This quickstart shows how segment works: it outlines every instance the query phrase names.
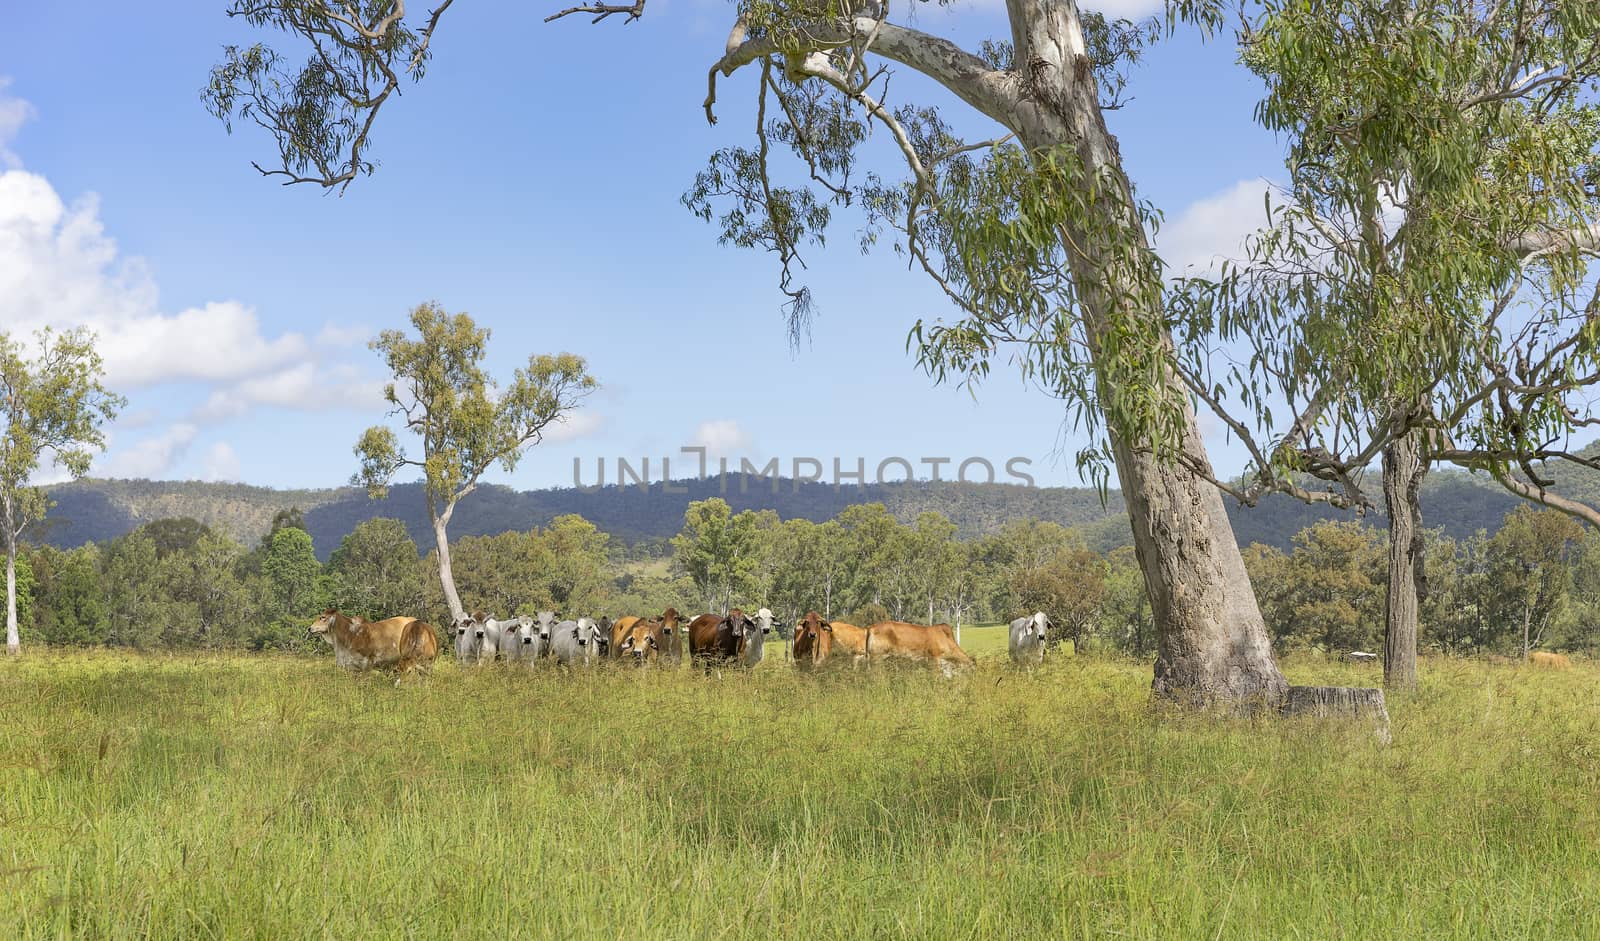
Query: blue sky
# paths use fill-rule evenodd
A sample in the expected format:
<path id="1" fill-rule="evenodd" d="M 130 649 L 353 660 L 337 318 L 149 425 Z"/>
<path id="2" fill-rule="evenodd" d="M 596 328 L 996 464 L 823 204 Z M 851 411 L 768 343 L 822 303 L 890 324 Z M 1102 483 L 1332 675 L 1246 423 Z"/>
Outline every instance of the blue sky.
<path id="1" fill-rule="evenodd" d="M 101 334 L 112 386 L 130 399 L 96 475 L 235 480 L 273 486 L 336 486 L 355 469 L 351 447 L 361 428 L 382 419 L 379 363 L 364 341 L 427 298 L 470 313 L 493 330 L 491 365 L 504 376 L 530 353 L 570 350 L 586 357 L 603 386 L 576 419 L 500 481 L 525 489 L 571 483 L 576 457 L 592 482 L 595 458 L 659 456 L 701 442 L 726 455 L 876 462 L 885 457 L 1028 458 L 1039 484 L 1077 484 L 1062 406 L 999 369 L 978 391 L 933 386 L 904 345 L 911 324 L 949 313 L 933 286 L 888 252 L 861 257 L 849 218 L 807 260 L 820 311 L 807 344 L 790 349 L 769 256 L 716 245 L 715 231 L 682 209 L 677 199 L 715 148 L 749 143 L 754 71 L 723 82 L 719 125 L 709 128 L 701 110 L 707 66 L 720 54 L 732 6 L 707 0 L 654 0 L 640 23 L 541 22 L 544 8 L 522 4 L 456 4 L 442 22 L 428 78 L 385 109 L 374 139 L 379 171 L 335 198 L 308 187 L 281 188 L 249 167 L 275 153 L 269 139 L 242 126 L 231 137 L 203 108 L 199 93 L 223 45 L 258 38 L 223 15 L 223 0 L 185 0 L 153 6 L 26 4 L 8 11 L 0 51 L 0 330 L 91 323 Z M 1183 36 L 1153 49 L 1134 77 L 1131 104 L 1110 118 L 1136 186 L 1168 214 L 1160 248 L 1169 261 L 1197 261 L 1230 251 L 1260 216 L 1263 179 L 1277 175 L 1283 147 L 1250 120 L 1260 88 L 1233 60 L 1233 43 Z M 917 8 L 914 24 L 972 47 L 1006 33 L 998 2 Z M 929 84 L 898 74 L 891 100 L 941 104 L 976 135 L 985 124 Z M 895 154 L 884 136 L 868 143 L 874 161 L 891 170 Z M 1214 456 L 1229 470 L 1240 458 L 1213 433 Z M 1148 0 L 1114 0 L 1114 13 L 1150 13 Z"/>

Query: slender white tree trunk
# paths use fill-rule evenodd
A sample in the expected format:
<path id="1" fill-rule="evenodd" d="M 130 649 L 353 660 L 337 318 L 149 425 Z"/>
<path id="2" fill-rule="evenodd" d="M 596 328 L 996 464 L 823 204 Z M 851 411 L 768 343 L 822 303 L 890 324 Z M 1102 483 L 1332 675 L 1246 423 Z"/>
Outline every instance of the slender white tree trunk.
<path id="1" fill-rule="evenodd" d="M 441 514 L 435 514 L 432 521 L 438 555 L 439 572 L 442 589 L 453 620 L 458 621 L 465 616 L 465 610 L 459 597 L 453 578 L 449 542 L 447 532 L 448 523 L 453 511 L 453 503 Z"/>
<path id="2" fill-rule="evenodd" d="M 9 511 L 6 515 L 7 554 L 6 559 L 6 640 L 7 654 L 14 656 L 20 654 L 20 639 L 18 619 L 18 607 L 15 562 L 17 552 L 15 530 L 10 521 Z"/>

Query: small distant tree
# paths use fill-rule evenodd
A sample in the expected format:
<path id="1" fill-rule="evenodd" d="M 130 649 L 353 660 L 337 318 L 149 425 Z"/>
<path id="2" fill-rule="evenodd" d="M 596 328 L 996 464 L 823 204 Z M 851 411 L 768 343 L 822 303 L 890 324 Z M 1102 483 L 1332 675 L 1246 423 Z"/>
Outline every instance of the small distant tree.
<path id="1" fill-rule="evenodd" d="M 1122 546 L 1112 551 L 1107 557 L 1106 595 L 1102 611 L 1104 627 L 1113 646 L 1122 652 L 1143 657 L 1154 648 L 1156 641 L 1156 628 L 1143 572 L 1132 546 Z M 1256 577 L 1252 569 L 1252 581 Z"/>
<path id="2" fill-rule="evenodd" d="M 157 519 L 142 526 L 141 530 L 152 540 L 158 558 L 164 558 L 174 553 L 192 552 L 205 537 L 216 535 L 210 528 L 197 520 L 189 517 Z"/>
<path id="3" fill-rule="evenodd" d="M 1386 593 L 1385 574 L 1386 543 L 1382 532 L 1354 521 L 1322 520 L 1302 530 L 1293 537 L 1294 548 L 1271 577 L 1262 579 L 1270 590 L 1259 602 L 1277 630 L 1280 643 L 1291 646 L 1317 647 L 1326 650 L 1371 649 L 1382 637 Z"/>
<path id="4" fill-rule="evenodd" d="M 1521 506 L 1507 515 L 1504 526 L 1488 542 L 1488 558 L 1495 597 L 1502 614 L 1501 624 L 1520 626 L 1520 652 L 1523 657 L 1544 643 L 1547 630 L 1568 602 L 1574 583 L 1573 557 L 1584 536 L 1583 526 L 1570 517 L 1553 510 Z"/>
<path id="5" fill-rule="evenodd" d="M 962 626 L 980 602 L 986 581 L 993 577 L 980 546 L 969 542 L 951 541 L 944 548 L 945 579 L 940 583 L 940 600 L 948 618 L 954 628 L 956 643 L 960 643 Z"/>
<path id="6" fill-rule="evenodd" d="M 322 566 L 315 555 L 311 538 L 304 530 L 288 527 L 275 534 L 263 562 L 262 573 L 266 578 L 274 609 L 273 614 L 283 620 L 310 616 L 323 603 Z"/>
<path id="7" fill-rule="evenodd" d="M 240 576 L 240 562 L 243 556 L 242 547 L 229 538 L 205 530 L 192 546 L 176 550 L 161 556 L 155 568 L 160 609 L 167 618 L 162 643 L 185 646 L 224 647 L 244 639 L 244 632 L 257 607 L 256 598 L 275 596 L 273 590 L 252 590 Z M 277 625 L 279 635 L 293 636 L 293 627 L 303 628 L 305 621 L 295 626 L 281 620 Z M 300 537 L 306 536 L 302 531 L 292 530 Z"/>
<path id="8" fill-rule="evenodd" d="M 334 602 L 346 611 L 374 618 L 421 614 L 424 596 L 418 550 L 403 524 L 396 519 L 378 518 L 362 522 L 346 535 L 330 557 L 328 567 L 331 595 Z"/>
<path id="9" fill-rule="evenodd" d="M 957 557 L 951 550 L 957 526 L 941 513 L 934 511 L 924 511 L 905 532 L 905 537 L 909 567 L 908 580 L 916 594 L 919 615 L 924 605 L 926 610 L 926 623 L 936 624 L 936 608 L 944 585 L 953 579 Z"/>
<path id="10" fill-rule="evenodd" d="M 303 513 L 299 507 L 289 507 L 276 511 L 267 530 L 256 545 L 239 560 L 240 574 L 246 577 L 260 576 L 264 559 L 270 549 L 273 538 L 282 528 L 296 528 L 308 531 L 304 521 Z"/>
<path id="11" fill-rule="evenodd" d="M 37 352 L 31 359 L 9 333 L 0 332 L 0 423 L 5 427 L 0 439 L 0 521 L 6 545 L 6 626 L 8 655 L 20 653 L 16 566 L 18 541 L 28 526 L 44 518 L 50 503 L 43 490 L 28 484 L 46 455 L 75 478 L 88 472 L 93 452 L 104 449 L 103 423 L 115 417 L 124 400 L 102 388 L 103 362 L 94 348 L 92 334 L 81 329 L 57 334 L 47 329 L 36 334 Z"/>
<path id="12" fill-rule="evenodd" d="M 409 466 L 423 471 L 426 502 L 435 537 L 440 583 L 452 618 L 461 618 L 465 612 L 452 575 L 448 525 L 459 502 L 475 490 L 483 474 L 496 464 L 508 472 L 514 470 L 527 448 L 541 441 L 546 428 L 574 409 L 597 386 L 581 357 L 568 353 L 532 356 L 507 387 L 500 389 L 484 368 L 490 330 L 480 327 L 465 313 L 451 314 L 434 301 L 417 306 L 409 315 L 415 339 L 398 330 L 386 330 L 369 345 L 383 356 L 393 378 L 384 395 L 406 427 L 423 441 L 421 457 L 408 457 L 391 427 L 375 426 L 363 433 L 355 449 L 362 465 L 353 482 L 364 485 L 375 500 L 384 496 L 397 471 Z"/>
<path id="13" fill-rule="evenodd" d="M 473 608 L 500 618 L 555 606 L 545 580 L 554 565 L 548 548 L 536 531 L 509 531 L 489 536 L 463 537 L 452 545 L 452 574 L 458 589 L 473 600 Z M 427 607 L 431 612 L 449 608 L 441 590 L 429 590 Z M 428 561 L 437 569 L 437 552 L 429 554 Z"/>
<path id="14" fill-rule="evenodd" d="M 1106 600 L 1107 563 L 1103 557 L 1081 546 L 1059 548 L 1049 560 L 1040 565 L 1021 568 L 1011 575 L 1008 588 L 1012 602 L 1011 609 L 1021 614 L 1044 610 L 1057 627 L 1062 637 L 1072 640 L 1075 652 L 1081 650 L 1083 637 L 1098 619 Z"/>
<path id="15" fill-rule="evenodd" d="M 672 540 L 675 567 L 690 579 L 709 610 L 725 613 L 756 566 L 758 515 L 748 512 L 733 514 L 728 503 L 720 498 L 691 502 L 686 510 L 684 529 Z"/>
<path id="16" fill-rule="evenodd" d="M 833 601 L 843 574 L 844 544 L 839 524 L 833 520 L 819 524 L 803 518 L 784 520 L 763 545 L 763 552 L 773 573 L 769 605 L 787 623 L 794 624 L 809 610 L 814 608 L 830 619 L 833 613 Z"/>
<path id="17" fill-rule="evenodd" d="M 149 647 L 157 638 L 154 613 L 160 601 L 157 581 L 158 549 L 146 526 L 108 543 L 102 554 L 102 575 L 109 618 L 109 639 L 111 644 L 137 647 Z"/>
<path id="18" fill-rule="evenodd" d="M 566 514 L 555 518 L 540 535 L 551 559 L 551 565 L 545 579 L 557 610 L 573 616 L 600 612 L 609 594 L 608 558 L 609 536 L 579 514 Z"/>
<path id="19" fill-rule="evenodd" d="M 841 584 L 847 590 L 834 607 L 847 609 L 871 606 L 874 611 L 881 608 L 886 617 L 894 615 L 888 605 L 895 568 L 901 554 L 899 545 L 902 528 L 898 521 L 882 503 L 853 504 L 841 511 L 835 519 L 840 528 L 843 545 L 842 575 Z"/>
<path id="20" fill-rule="evenodd" d="M 34 636 L 51 645 L 89 645 L 105 643 L 107 630 L 107 615 L 98 571 L 100 551 L 94 543 L 88 543 L 76 549 L 62 550 L 46 545 L 37 549 L 30 560 L 35 571 L 36 581 L 33 592 L 38 605 L 38 616 L 31 625 Z"/>

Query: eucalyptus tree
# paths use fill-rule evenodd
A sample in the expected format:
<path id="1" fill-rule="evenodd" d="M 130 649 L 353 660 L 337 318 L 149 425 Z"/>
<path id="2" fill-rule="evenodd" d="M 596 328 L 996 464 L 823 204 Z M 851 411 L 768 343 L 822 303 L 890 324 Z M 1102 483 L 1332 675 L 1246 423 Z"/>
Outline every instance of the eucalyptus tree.
<path id="1" fill-rule="evenodd" d="M 777 526 L 776 514 L 769 510 L 733 513 L 728 503 L 719 498 L 690 502 L 686 510 L 684 529 L 671 540 L 674 568 L 691 579 L 708 611 L 725 613 L 747 592 L 758 567 L 762 537 Z"/>
<path id="2" fill-rule="evenodd" d="M 1549 510 L 1537 510 L 1524 505 L 1506 516 L 1505 525 L 1488 541 L 1487 555 L 1495 589 L 1491 602 L 1501 615 L 1497 621 L 1504 633 L 1515 633 L 1512 638 L 1523 657 L 1546 642 L 1549 627 L 1569 601 L 1574 585 L 1574 558 L 1585 534 L 1581 526 L 1571 518 Z"/>
<path id="3" fill-rule="evenodd" d="M 602 610 L 609 597 L 611 581 L 607 573 L 610 536 L 579 514 L 564 514 L 553 519 L 548 527 L 539 534 L 551 561 L 550 568 L 544 579 L 557 610 L 573 617 Z"/>
<path id="4" fill-rule="evenodd" d="M 816 608 L 827 620 L 833 617 L 835 600 L 844 590 L 848 578 L 846 537 L 836 519 L 816 524 L 803 517 L 783 521 L 772 534 L 763 550 L 774 558 L 770 563 L 774 571 L 771 605 L 790 624 L 797 623 L 809 609 Z"/>
<path id="5" fill-rule="evenodd" d="M 1154 683 L 1156 693 L 1198 703 L 1276 703 L 1286 695 L 1220 494 L 1206 482 L 1210 467 L 1191 403 L 1174 377 L 1174 349 L 1164 315 L 1161 265 L 1149 248 L 1153 210 L 1138 203 L 1104 112 L 1121 104 L 1127 66 L 1162 29 L 1153 22 L 1141 27 L 1082 12 L 1076 0 L 1006 0 L 1009 35 L 972 50 L 903 23 L 908 13 L 879 0 L 741 0 L 725 44 L 709 54 L 705 117 L 715 123 L 718 98 L 734 75 L 747 75 L 757 114 L 754 142 L 718 151 L 683 198 L 691 210 L 716 223 L 724 241 L 774 254 L 790 329 L 804 331 L 814 298 L 797 280 L 802 250 L 819 243 L 843 206 L 863 207 L 867 215 L 866 246 L 890 242 L 947 293 L 953 319 L 918 323 L 911 334 L 921 364 L 937 378 L 976 379 L 1005 359 L 1051 392 L 1065 396 L 1093 442 L 1078 458 L 1106 486 L 1113 465 L 1126 501 L 1159 637 Z M 229 11 L 256 27 L 288 33 L 305 54 L 296 62 L 263 43 L 227 49 L 204 94 L 217 117 L 256 124 L 274 137 L 278 157 L 259 171 L 279 181 L 342 189 L 374 168 L 370 137 L 376 118 L 407 81 L 422 79 L 452 0 L 411 17 L 403 0 L 327 4 L 321 0 L 236 0 Z M 992 136 L 978 142 L 957 136 L 937 103 L 890 104 L 887 90 L 896 66 L 922 74 L 993 125 Z M 646 0 L 629 4 L 589 2 L 550 15 L 633 22 L 645 14 Z M 860 171 L 859 151 L 872 139 L 885 141 L 905 170 L 899 181 Z M 1220 23 L 1220 0 L 1172 0 L 1165 26 Z M 772 168 L 783 153 L 798 182 L 779 180 Z"/>
<path id="6" fill-rule="evenodd" d="M 346 534 L 330 556 L 327 567 L 330 602 L 345 611 L 375 620 L 402 614 L 421 616 L 423 599 L 426 594 L 418 550 L 402 522 L 396 519 L 378 518 L 363 521 Z"/>
<path id="7" fill-rule="evenodd" d="M 478 327 L 466 313 L 451 314 L 435 302 L 418 305 L 409 315 L 416 339 L 399 330 L 385 330 L 369 346 L 383 356 L 393 378 L 385 387 L 385 397 L 405 429 L 421 438 L 422 454 L 408 457 L 392 427 L 378 425 L 365 430 L 355 448 L 361 467 L 352 482 L 365 486 L 373 499 L 384 496 L 395 475 L 406 467 L 416 468 L 424 475 L 425 499 L 436 543 L 436 559 L 441 586 L 452 619 L 459 620 L 465 613 L 452 574 L 448 527 L 458 503 L 475 490 L 483 474 L 496 465 L 508 473 L 513 471 L 528 448 L 540 442 L 546 429 L 579 406 L 596 385 L 581 357 L 568 353 L 532 356 L 503 389 L 497 386 L 484 367 L 490 330 Z"/>
<path id="8" fill-rule="evenodd" d="M 1379 460 L 1391 531 L 1385 649 L 1385 682 L 1403 688 L 1415 685 L 1416 622 L 1425 587 L 1420 485 L 1430 464 L 1442 461 L 1489 472 L 1512 492 L 1600 523 L 1600 513 L 1551 492 L 1535 462 L 1565 459 L 1594 466 L 1564 444 L 1573 431 L 1596 422 L 1585 391 L 1600 379 L 1600 294 L 1589 270 L 1600 243 L 1600 7 L 1587 0 L 1533 0 L 1523 3 L 1435 0 L 1398 6 L 1384 0 L 1267 1 L 1243 27 L 1243 59 L 1267 84 L 1259 121 L 1289 139 L 1287 193 L 1243 264 L 1183 285 L 1173 305 L 1190 332 L 1182 374 L 1190 387 L 1248 448 L 1253 462 L 1242 483 L 1215 481 L 1246 504 L 1271 491 L 1362 510 L 1375 504 L 1363 471 Z"/>
<path id="9" fill-rule="evenodd" d="M 43 490 L 29 484 L 46 456 L 75 478 L 87 473 L 94 452 L 104 449 L 103 423 L 114 418 L 124 401 L 102 387 L 103 363 L 95 348 L 92 334 L 81 329 L 57 334 L 47 329 L 36 335 L 37 351 L 32 353 L 6 331 L 0 331 L 0 508 L 0 522 L 6 547 L 6 643 L 8 655 L 20 653 L 16 564 L 19 540 L 28 527 L 43 518 L 51 504 Z"/>

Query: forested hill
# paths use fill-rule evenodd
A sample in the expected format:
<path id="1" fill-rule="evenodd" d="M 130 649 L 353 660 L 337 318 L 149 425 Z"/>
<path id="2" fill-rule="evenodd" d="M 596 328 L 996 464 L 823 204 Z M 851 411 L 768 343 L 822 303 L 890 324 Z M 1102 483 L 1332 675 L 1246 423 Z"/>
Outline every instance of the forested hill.
<path id="1" fill-rule="evenodd" d="M 718 479 L 678 482 L 669 494 L 658 482 L 647 491 L 611 486 L 588 493 L 572 488 L 520 492 L 501 486 L 484 486 L 460 504 L 450 529 L 453 536 L 480 535 L 544 525 L 556 516 L 576 512 L 627 544 L 670 537 L 680 529 L 688 502 L 722 496 L 737 510 L 773 509 L 783 518 L 830 519 L 851 503 L 882 502 L 904 522 L 927 510 L 937 510 L 956 522 L 963 536 L 983 535 L 1014 519 L 1035 518 L 1081 528 L 1091 547 L 1104 550 L 1130 541 L 1119 493 L 1103 508 L 1096 491 L 1086 488 L 1032 488 L 1015 485 L 943 482 L 896 483 L 861 487 L 782 481 L 774 493 L 771 480 L 730 474 L 725 487 Z M 302 508 L 319 555 L 325 558 L 352 527 L 375 516 L 403 519 L 419 546 L 432 545 L 420 485 L 397 485 L 386 500 L 372 501 L 358 489 L 280 490 L 235 484 L 133 480 L 87 480 L 53 487 L 49 494 L 56 501 L 44 539 L 63 548 L 114 537 L 156 518 L 188 516 L 249 545 L 269 529 L 273 513 L 288 507 Z M 1426 525 L 1441 526 L 1454 537 L 1497 528 L 1514 499 L 1486 478 L 1454 472 L 1434 472 L 1423 489 Z M 1286 497 L 1273 497 L 1255 508 L 1229 507 L 1240 543 L 1263 542 L 1286 548 L 1292 535 L 1316 519 L 1340 515 L 1337 511 L 1311 507 Z M 1559 490 L 1577 497 L 1600 497 L 1600 474 L 1566 471 Z"/>

